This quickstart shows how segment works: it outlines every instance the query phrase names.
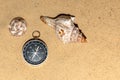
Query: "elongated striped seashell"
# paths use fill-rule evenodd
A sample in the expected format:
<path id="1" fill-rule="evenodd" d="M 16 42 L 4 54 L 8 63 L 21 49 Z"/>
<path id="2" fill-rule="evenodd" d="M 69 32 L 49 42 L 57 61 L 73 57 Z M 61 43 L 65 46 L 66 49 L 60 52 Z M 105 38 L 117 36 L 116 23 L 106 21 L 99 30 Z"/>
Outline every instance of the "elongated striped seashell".
<path id="1" fill-rule="evenodd" d="M 79 28 L 75 22 L 74 21 L 75 17 L 71 15 L 67 14 L 61 14 L 55 17 L 41 16 L 40 18 L 42 21 L 50 26 L 55 29 L 56 34 L 59 39 L 64 43 L 75 42 L 79 42 L 84 43 L 82 42 L 87 42 L 86 39 L 86 37 L 83 33 Z"/>

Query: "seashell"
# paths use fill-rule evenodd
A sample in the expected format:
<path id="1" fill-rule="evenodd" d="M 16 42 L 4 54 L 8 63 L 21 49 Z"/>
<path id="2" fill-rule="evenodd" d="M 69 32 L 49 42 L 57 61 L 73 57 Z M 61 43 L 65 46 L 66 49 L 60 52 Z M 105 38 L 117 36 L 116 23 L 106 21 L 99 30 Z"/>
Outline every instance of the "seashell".
<path id="1" fill-rule="evenodd" d="M 14 36 L 18 36 L 16 37 L 21 36 L 26 32 L 27 28 L 27 24 L 24 18 L 20 17 L 16 17 L 12 19 L 8 27 L 9 27 L 9 29 L 10 33 Z"/>
<path id="2" fill-rule="evenodd" d="M 77 42 L 81 42 L 82 43 L 87 42 L 86 37 L 82 31 L 80 30 L 78 26 L 75 22 L 75 16 L 67 14 L 61 14 L 55 17 L 41 16 L 40 19 L 45 23 L 50 26 L 54 29 L 55 29 L 56 34 L 59 39 L 64 43 Z"/>

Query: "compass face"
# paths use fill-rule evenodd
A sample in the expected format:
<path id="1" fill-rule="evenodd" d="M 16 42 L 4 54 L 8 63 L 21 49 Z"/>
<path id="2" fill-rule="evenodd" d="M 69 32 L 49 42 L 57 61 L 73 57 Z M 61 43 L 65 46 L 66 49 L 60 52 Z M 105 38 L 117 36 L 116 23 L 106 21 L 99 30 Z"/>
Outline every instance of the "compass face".
<path id="1" fill-rule="evenodd" d="M 37 39 L 32 39 L 28 41 L 24 44 L 23 49 L 23 55 L 26 61 L 31 64 L 36 65 L 37 65 L 43 62 L 43 60 L 44 62 L 47 56 L 47 47 L 45 43 L 41 40 Z"/>

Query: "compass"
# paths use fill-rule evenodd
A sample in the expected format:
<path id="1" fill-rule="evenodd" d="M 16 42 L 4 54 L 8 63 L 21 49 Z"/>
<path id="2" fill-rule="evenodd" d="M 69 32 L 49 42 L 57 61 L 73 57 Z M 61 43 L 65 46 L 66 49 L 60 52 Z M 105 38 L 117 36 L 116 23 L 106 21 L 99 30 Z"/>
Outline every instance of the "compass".
<path id="1" fill-rule="evenodd" d="M 28 40 L 28 42 L 27 40 L 23 46 L 23 51 L 22 49 L 23 53 L 23 56 L 25 60 L 29 63 L 33 65 L 37 65 L 43 62 L 44 62 L 47 57 L 48 52 L 46 43 L 42 40 L 40 38 L 39 40 L 40 34 L 40 32 L 38 31 L 34 31 L 32 34 L 33 38 Z"/>

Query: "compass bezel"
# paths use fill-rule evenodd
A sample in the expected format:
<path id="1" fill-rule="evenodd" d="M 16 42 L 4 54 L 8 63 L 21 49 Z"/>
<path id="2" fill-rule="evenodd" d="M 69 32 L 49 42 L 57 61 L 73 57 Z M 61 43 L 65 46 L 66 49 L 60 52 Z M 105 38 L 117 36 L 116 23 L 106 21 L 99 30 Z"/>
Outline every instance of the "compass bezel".
<path id="1" fill-rule="evenodd" d="M 42 40 L 38 38 L 31 38 L 33 39 L 29 39 L 28 42 L 27 40 L 23 46 L 22 51 L 24 59 L 30 64 L 35 65 L 41 64 L 42 63 L 46 60 L 48 53 L 48 49 L 46 43 Z M 35 41 L 36 42 L 40 44 L 44 47 L 45 52 L 45 56 L 42 60 L 35 62 L 30 60 L 28 57 L 26 50 L 27 49 L 29 45 L 34 43 L 35 45 Z"/>

